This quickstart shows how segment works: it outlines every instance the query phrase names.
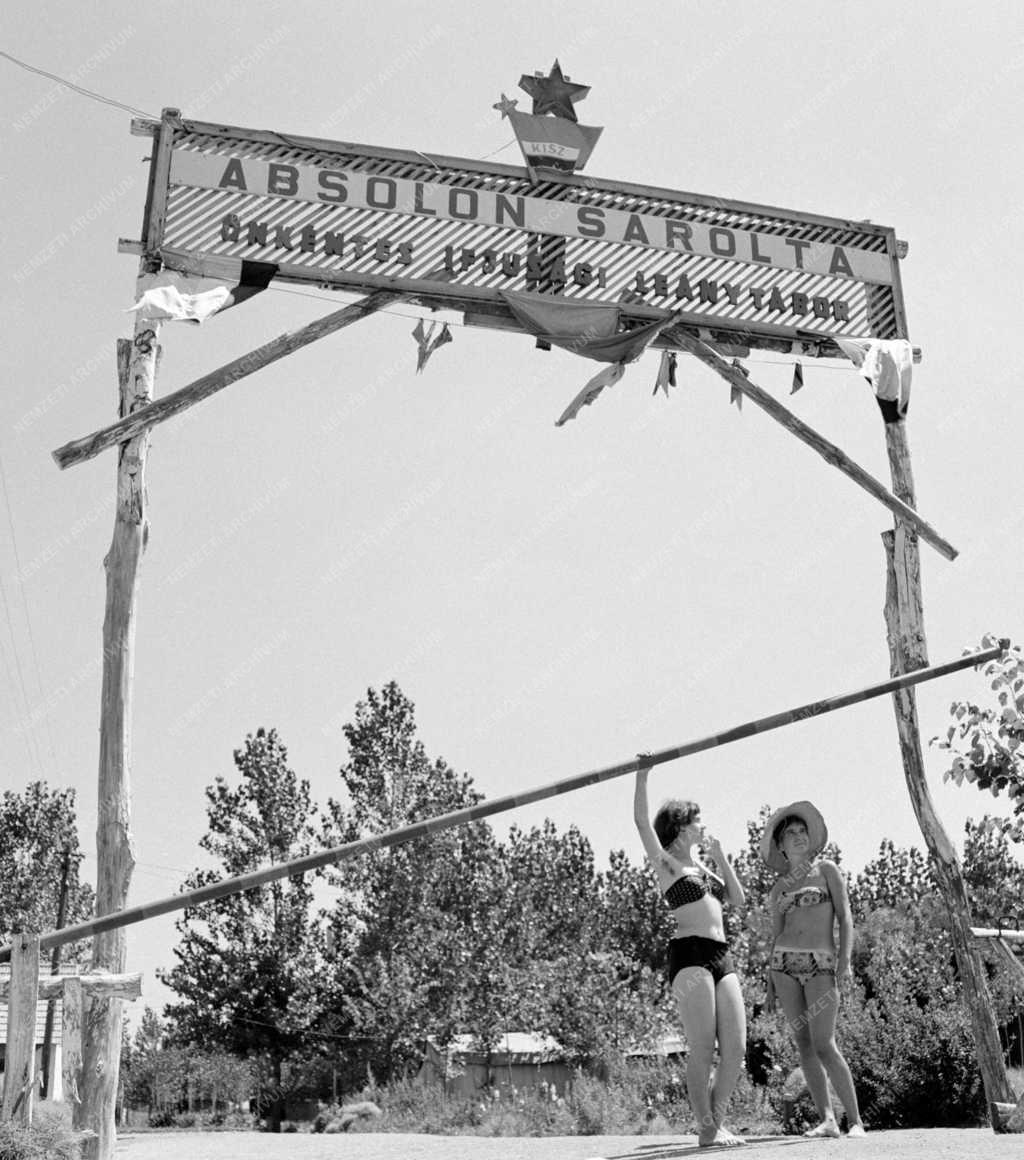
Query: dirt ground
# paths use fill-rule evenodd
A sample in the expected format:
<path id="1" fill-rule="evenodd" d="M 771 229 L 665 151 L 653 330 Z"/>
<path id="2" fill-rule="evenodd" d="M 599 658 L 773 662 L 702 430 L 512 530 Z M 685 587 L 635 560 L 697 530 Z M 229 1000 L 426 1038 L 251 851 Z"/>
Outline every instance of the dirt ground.
<path id="1" fill-rule="evenodd" d="M 376 1133 L 341 1135 L 169 1132 L 121 1135 L 117 1143 L 117 1160 L 661 1160 L 736 1152 L 760 1160 L 924 1160 L 1007 1160 L 1024 1156 L 1024 1136 L 997 1135 L 989 1130 L 932 1129 L 873 1133 L 860 1140 L 809 1141 L 796 1137 L 755 1137 L 740 1149 L 697 1149 L 694 1136 L 496 1138 Z"/>

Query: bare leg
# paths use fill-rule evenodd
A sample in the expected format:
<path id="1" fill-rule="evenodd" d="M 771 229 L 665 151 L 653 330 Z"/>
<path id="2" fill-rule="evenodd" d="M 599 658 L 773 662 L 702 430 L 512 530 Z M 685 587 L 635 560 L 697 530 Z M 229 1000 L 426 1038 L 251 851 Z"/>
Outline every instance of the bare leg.
<path id="1" fill-rule="evenodd" d="M 829 1093 L 825 1069 L 813 1045 L 811 1030 L 811 1019 L 808 1009 L 809 1001 L 804 988 L 795 978 L 778 971 L 773 971 L 772 975 L 776 992 L 782 1004 L 786 1019 L 798 1049 L 805 1081 L 821 1121 L 822 1134 L 837 1135 L 838 1131 Z"/>
<path id="2" fill-rule="evenodd" d="M 698 1125 L 698 1144 L 705 1146 L 713 1142 L 717 1129 L 712 1112 L 709 1083 L 716 1030 L 715 988 L 710 972 L 701 967 L 684 967 L 674 977 L 672 988 L 687 1042 L 686 1082 L 688 1097 Z"/>
<path id="3" fill-rule="evenodd" d="M 850 1070 L 835 1041 L 835 1025 L 840 1003 L 839 993 L 832 975 L 820 975 L 808 980 L 804 989 L 809 1001 L 808 1012 L 812 1043 L 816 1054 L 833 1085 L 846 1113 L 849 1128 L 862 1127 L 855 1088 Z"/>
<path id="4" fill-rule="evenodd" d="M 742 1139 L 727 1131 L 723 1124 L 728 1105 L 744 1062 L 746 1041 L 745 1010 L 738 977 L 731 973 L 719 981 L 716 988 L 716 1025 L 720 1059 L 711 1087 L 711 1112 L 719 1130 L 715 1140 L 715 1144 L 744 1143 Z"/>

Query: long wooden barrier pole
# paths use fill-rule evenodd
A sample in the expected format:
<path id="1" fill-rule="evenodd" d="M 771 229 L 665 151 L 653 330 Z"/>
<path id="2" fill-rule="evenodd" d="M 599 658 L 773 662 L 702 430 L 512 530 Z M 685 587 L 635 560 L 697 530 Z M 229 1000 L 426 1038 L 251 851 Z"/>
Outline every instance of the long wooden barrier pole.
<path id="1" fill-rule="evenodd" d="M 397 845 L 464 824 L 680 758 L 833 711 L 988 662 L 1003 655 L 1010 643 L 1004 638 L 999 645 L 946 663 L 919 669 L 854 692 L 838 695 L 748 722 L 698 740 L 654 752 L 611 767 L 585 773 L 519 793 L 487 801 L 379 835 L 374 835 L 149 903 L 40 935 L 39 946 L 43 949 L 153 918 L 320 868 L 373 850 Z M 10 960 L 11 946 L 0 947 L 0 963 Z"/>

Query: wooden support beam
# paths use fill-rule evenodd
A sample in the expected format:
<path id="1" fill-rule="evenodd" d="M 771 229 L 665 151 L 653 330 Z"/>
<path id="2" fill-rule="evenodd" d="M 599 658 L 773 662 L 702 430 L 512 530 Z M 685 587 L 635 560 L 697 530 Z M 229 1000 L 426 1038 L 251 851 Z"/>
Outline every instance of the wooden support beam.
<path id="1" fill-rule="evenodd" d="M 11 962 L 11 991 L 8 1013 L 8 1035 L 5 1060 L 3 1101 L 0 1118 L 5 1121 L 13 1119 L 24 1125 L 30 1125 L 35 1091 L 35 1041 L 39 967 L 39 940 L 37 935 L 19 934 L 13 942 Z"/>
<path id="2" fill-rule="evenodd" d="M 971 667 L 977 667 L 1003 654 L 1010 643 L 1002 640 L 1000 646 L 900 676 L 864 689 L 832 697 L 741 724 L 721 732 L 603 769 L 589 772 L 425 820 L 388 833 L 371 836 L 178 894 L 40 936 L 42 947 L 81 939 L 102 931 L 122 927 L 334 864 L 376 849 L 394 846 L 627 774 L 783 727 Z M 6 961 L 11 948 L 0 946 L 0 962 Z"/>
<path id="3" fill-rule="evenodd" d="M 1016 1100 L 1008 1079 L 984 969 L 971 932 L 969 900 L 958 856 L 936 812 L 926 777 L 914 692 L 910 688 L 895 692 L 893 700 L 906 783 L 917 820 L 930 853 L 950 921 L 950 931 L 994 1131 L 1005 1131 L 1004 1122 L 995 1105 Z M 892 674 L 896 676 L 928 665 L 917 540 L 912 528 L 897 519 L 895 530 L 883 533 L 887 581 L 884 611 Z M 887 448 L 895 492 L 908 504 L 914 504 L 914 487 L 905 422 L 885 423 Z"/>
<path id="4" fill-rule="evenodd" d="M 64 984 L 70 979 L 77 979 L 81 989 L 86 995 L 120 999 L 130 1001 L 140 997 L 142 990 L 142 973 L 124 973 L 126 974 L 82 975 L 68 975 L 41 977 L 38 981 L 38 1000 L 48 1000 L 61 998 L 64 993 Z M 0 1003 L 9 1002 L 10 980 L 0 980 Z"/>
<path id="5" fill-rule="evenodd" d="M 670 338 L 682 349 L 692 354 L 723 377 L 736 389 L 769 414 L 784 427 L 873 496 L 897 516 L 908 524 L 927 542 L 949 560 L 956 559 L 958 551 L 928 524 L 910 505 L 892 493 L 835 445 L 806 424 L 770 394 L 752 382 L 743 372 L 730 364 L 704 342 L 677 328 L 665 332 L 664 337 Z"/>
<path id="6" fill-rule="evenodd" d="M 119 447 L 116 481 L 116 504 L 112 542 L 104 563 L 106 574 L 106 603 L 103 627 L 98 788 L 96 911 L 101 916 L 124 909 L 135 861 L 131 829 L 131 738 L 138 570 L 148 537 L 146 474 L 149 432 L 146 428 Z M 84 1160 L 113 1160 L 116 1139 L 115 1113 L 122 1029 L 121 1000 L 113 996 L 83 994 L 81 1101 L 74 1106 L 73 1127 L 90 1133 L 84 1144 Z M 121 416 L 128 416 L 152 399 L 158 363 L 159 324 L 137 320 L 133 340 L 118 340 L 117 355 Z M 126 937 L 123 928 L 99 933 L 92 942 L 92 970 L 102 974 L 123 974 L 126 960 Z"/>
<path id="7" fill-rule="evenodd" d="M 82 1046 L 83 996 L 82 980 L 77 977 L 69 977 L 63 980 L 62 1023 L 62 1073 L 64 1100 L 71 1103 L 73 1108 L 73 1119 L 81 1102 L 80 1081 L 83 1061 Z"/>
<path id="8" fill-rule="evenodd" d="M 169 419 L 233 383 L 315 341 L 355 322 L 402 298 L 400 294 L 390 291 L 379 291 L 294 331 L 283 334 L 261 347 L 219 368 L 162 398 L 138 406 L 116 422 L 89 435 L 72 441 L 55 450 L 51 455 L 63 470 L 92 458 L 109 447 L 137 437 L 152 427 Z"/>

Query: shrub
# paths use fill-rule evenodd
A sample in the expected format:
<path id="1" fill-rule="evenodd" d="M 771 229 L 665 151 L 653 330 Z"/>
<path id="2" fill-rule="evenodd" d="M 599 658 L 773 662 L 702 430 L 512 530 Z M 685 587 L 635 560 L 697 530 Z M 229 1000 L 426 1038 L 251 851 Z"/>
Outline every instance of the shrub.
<path id="1" fill-rule="evenodd" d="M 76 1132 L 70 1127 L 70 1112 L 60 1105 L 45 1101 L 36 1107 L 33 1124 L 28 1128 L 11 1121 L 0 1122 L 0 1160 L 80 1160 L 82 1143 L 86 1137 L 86 1133 Z"/>

